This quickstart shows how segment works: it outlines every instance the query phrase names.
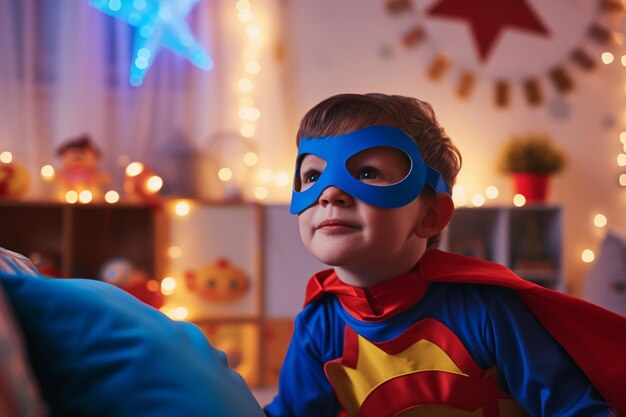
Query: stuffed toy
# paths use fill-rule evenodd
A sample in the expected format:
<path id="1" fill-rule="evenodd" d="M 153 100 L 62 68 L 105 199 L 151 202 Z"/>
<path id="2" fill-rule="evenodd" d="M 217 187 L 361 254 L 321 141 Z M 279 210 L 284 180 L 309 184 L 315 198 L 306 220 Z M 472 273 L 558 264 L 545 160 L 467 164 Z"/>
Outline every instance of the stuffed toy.
<path id="1" fill-rule="evenodd" d="M 61 200 L 65 200 L 65 196 L 68 191 L 75 191 L 78 193 L 85 190 L 91 191 L 93 201 L 101 200 L 103 195 L 103 188 L 110 183 L 110 175 L 97 167 L 100 159 L 100 151 L 88 135 L 85 134 L 70 140 L 57 149 L 57 155 L 61 161 L 62 167 L 57 173 L 56 180 L 59 186 L 58 195 Z"/>
<path id="2" fill-rule="evenodd" d="M 246 272 L 234 266 L 226 258 L 219 258 L 216 262 L 202 266 L 194 270 L 187 271 L 185 274 L 186 282 L 189 289 L 208 301 L 229 303 L 239 299 L 245 295 L 248 291 L 250 283 Z"/>

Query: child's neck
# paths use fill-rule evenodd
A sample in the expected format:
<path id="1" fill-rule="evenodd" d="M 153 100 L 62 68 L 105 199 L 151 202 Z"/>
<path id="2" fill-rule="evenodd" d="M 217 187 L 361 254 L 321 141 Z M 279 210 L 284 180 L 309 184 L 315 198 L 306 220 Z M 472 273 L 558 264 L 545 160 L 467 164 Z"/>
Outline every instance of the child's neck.
<path id="1" fill-rule="evenodd" d="M 423 255 L 426 249 L 425 245 L 415 250 L 408 256 L 404 256 L 399 259 L 390 260 L 389 262 L 372 264 L 363 264 L 352 266 L 335 266 L 334 269 L 338 278 L 345 284 L 361 288 L 367 288 L 408 272 L 417 264 Z"/>

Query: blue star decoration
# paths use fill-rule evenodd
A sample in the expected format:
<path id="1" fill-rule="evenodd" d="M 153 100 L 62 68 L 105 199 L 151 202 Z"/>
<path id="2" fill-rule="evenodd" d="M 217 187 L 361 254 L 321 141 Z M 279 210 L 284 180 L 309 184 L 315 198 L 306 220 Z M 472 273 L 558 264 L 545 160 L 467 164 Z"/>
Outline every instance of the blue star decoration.
<path id="1" fill-rule="evenodd" d="M 125 21 L 132 26 L 136 28 L 133 58 L 130 70 L 130 84 L 134 86 L 141 85 L 147 72 L 151 66 L 158 51 L 162 46 L 184 57 L 203 70 L 210 70 L 213 66 L 213 61 L 205 50 L 192 34 L 185 18 L 199 0 L 90 0 L 90 5 L 101 12 Z"/>

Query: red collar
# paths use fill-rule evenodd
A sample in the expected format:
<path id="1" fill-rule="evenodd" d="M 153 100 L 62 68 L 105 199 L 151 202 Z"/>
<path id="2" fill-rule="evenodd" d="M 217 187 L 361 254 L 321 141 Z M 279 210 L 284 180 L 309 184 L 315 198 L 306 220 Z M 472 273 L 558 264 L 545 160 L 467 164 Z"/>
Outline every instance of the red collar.
<path id="1" fill-rule="evenodd" d="M 368 288 L 360 288 L 348 285 L 340 281 L 333 269 L 322 271 L 314 275 L 310 280 L 307 286 L 305 305 L 317 300 L 327 293 L 335 295 L 346 310 L 355 318 L 366 321 L 379 321 L 386 320 L 406 310 L 417 303 L 422 297 L 429 282 L 421 276 L 419 262 L 410 272 L 392 278 Z"/>

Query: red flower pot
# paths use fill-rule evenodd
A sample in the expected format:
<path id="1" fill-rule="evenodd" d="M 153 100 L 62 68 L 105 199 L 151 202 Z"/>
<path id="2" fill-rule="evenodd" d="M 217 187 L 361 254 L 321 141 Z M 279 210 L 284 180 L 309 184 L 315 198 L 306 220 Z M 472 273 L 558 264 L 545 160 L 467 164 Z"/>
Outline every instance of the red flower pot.
<path id="1" fill-rule="evenodd" d="M 517 172 L 513 174 L 514 189 L 516 194 L 522 194 L 526 199 L 526 204 L 533 204 L 544 203 L 546 200 L 549 183 L 549 174 L 545 173 Z"/>

